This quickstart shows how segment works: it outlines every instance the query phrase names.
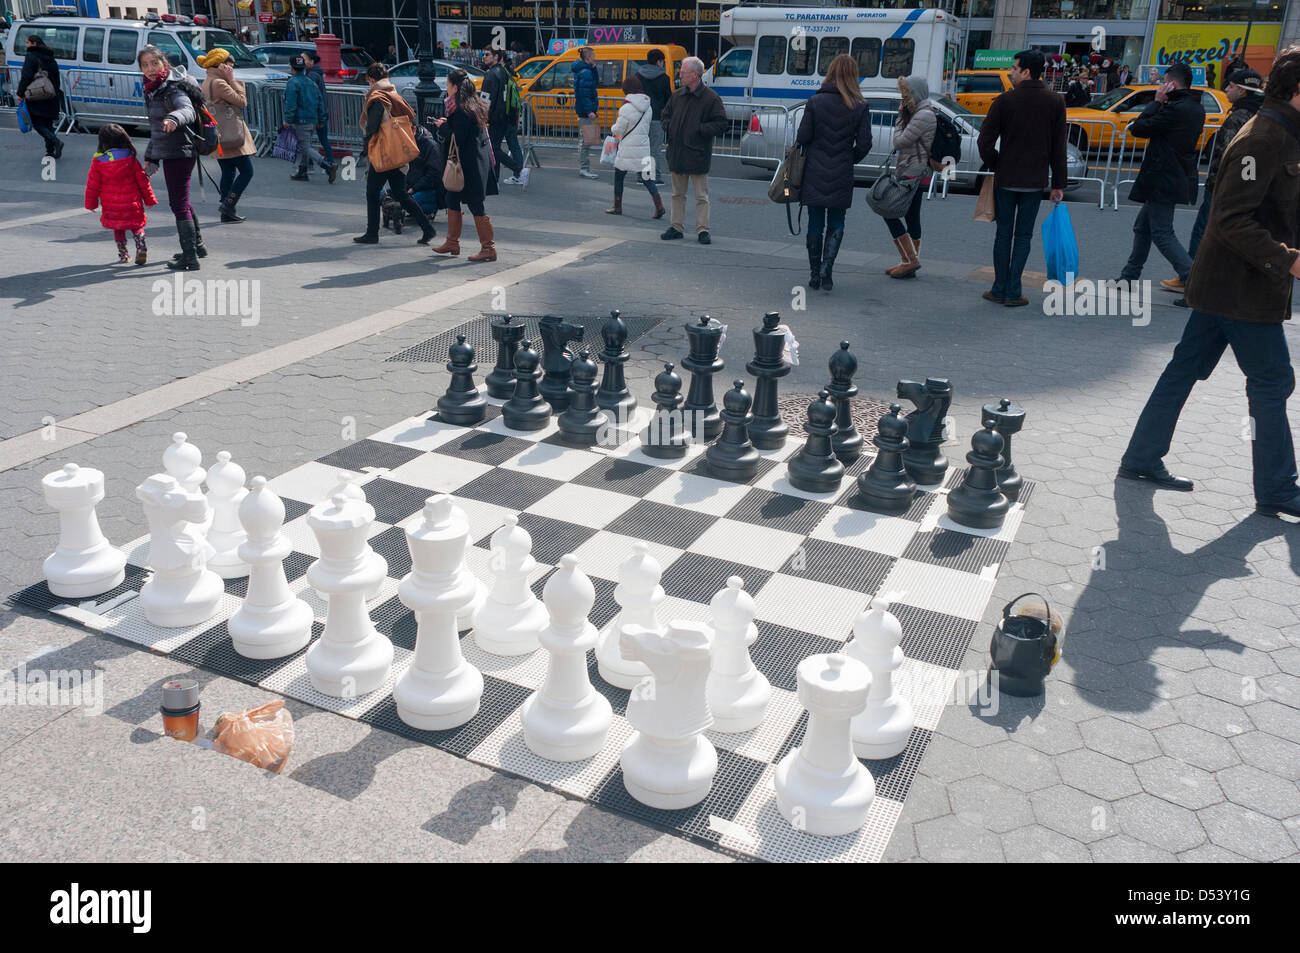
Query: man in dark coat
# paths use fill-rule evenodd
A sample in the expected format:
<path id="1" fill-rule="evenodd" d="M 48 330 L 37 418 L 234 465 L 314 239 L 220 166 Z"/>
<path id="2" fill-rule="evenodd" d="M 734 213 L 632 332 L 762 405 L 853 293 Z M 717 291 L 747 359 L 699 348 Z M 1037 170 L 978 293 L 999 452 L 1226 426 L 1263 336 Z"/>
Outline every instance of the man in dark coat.
<path id="1" fill-rule="evenodd" d="M 593 179 L 598 178 L 597 174 L 591 171 L 589 154 L 590 146 L 582 137 L 584 128 L 597 123 L 598 98 L 598 80 L 595 64 L 595 52 L 593 48 L 585 46 L 579 50 L 579 58 L 571 67 L 574 77 L 574 106 L 579 124 L 579 173 L 581 177 Z"/>
<path id="2" fill-rule="evenodd" d="M 59 69 L 53 53 L 38 36 L 32 34 L 27 37 L 27 50 L 16 95 L 21 102 L 25 100 L 34 130 L 45 140 L 46 155 L 59 159 L 63 150 L 63 144 L 53 130 L 59 119 L 61 92 Z M 28 88 L 41 70 L 45 72 L 54 89 L 54 96 L 42 99 L 25 99 Z"/>
<path id="3" fill-rule="evenodd" d="M 680 77 L 682 85 L 670 98 L 661 113 L 666 134 L 668 166 L 672 176 L 671 225 L 660 237 L 666 240 L 681 239 L 684 235 L 685 200 L 688 183 L 694 191 L 696 200 L 696 227 L 699 244 L 710 244 L 708 180 L 714 137 L 727 134 L 728 122 L 723 102 L 714 91 L 702 83 L 703 63 L 698 57 L 688 57 L 682 63 Z"/>
<path id="4" fill-rule="evenodd" d="M 1192 480 L 1172 476 L 1164 464 L 1180 412 L 1197 380 L 1207 379 L 1229 345 L 1246 380 L 1256 511 L 1266 516 L 1300 516 L 1300 486 L 1286 404 L 1296 382 L 1282 322 L 1290 318 L 1293 279 L 1300 276 L 1300 176 L 1294 173 L 1300 166 L 1300 46 L 1292 46 L 1278 55 L 1268 78 L 1263 106 L 1225 149 L 1203 244 L 1190 274 L 1186 296 L 1193 309 L 1181 339 L 1140 416 L 1121 462 L 1120 477 L 1149 481 L 1169 489 L 1192 491 Z"/>
<path id="5" fill-rule="evenodd" d="M 1205 112 L 1201 102 L 1201 92 L 1191 89 L 1191 69 L 1185 63 L 1175 62 L 1168 67 L 1154 100 L 1127 128 L 1130 136 L 1148 140 L 1140 168 L 1129 196 L 1130 201 L 1142 203 L 1134 227 L 1134 239 L 1130 256 L 1119 277 L 1121 281 L 1138 281 L 1153 242 L 1175 269 L 1178 278 L 1161 281 L 1162 286 L 1169 291 L 1182 291 L 1193 262 L 1173 231 L 1173 215 L 1177 204 L 1195 203 L 1197 191 L 1198 144 L 1204 124 Z"/>
<path id="6" fill-rule="evenodd" d="M 666 58 L 663 50 L 656 48 L 650 50 L 647 55 L 647 63 L 638 68 L 635 75 L 641 80 L 644 91 L 650 98 L 652 113 L 652 121 L 649 128 L 650 153 L 654 161 L 655 179 L 656 184 L 663 184 L 662 173 L 662 152 L 664 141 L 664 131 L 661 121 L 662 111 L 673 91 L 672 82 L 665 69 Z"/>
<path id="7" fill-rule="evenodd" d="M 484 54 L 484 65 L 488 68 L 479 91 L 489 99 L 489 138 L 501 164 L 511 170 L 512 175 L 502 179 L 502 184 L 525 185 L 523 158 L 518 146 L 517 133 L 512 138 L 509 134 L 517 124 L 518 115 L 511 116 L 507 96 L 512 79 L 507 66 L 508 60 L 504 51 L 489 48 Z M 508 149 L 501 150 L 501 141 L 513 138 L 513 143 L 507 142 Z"/>

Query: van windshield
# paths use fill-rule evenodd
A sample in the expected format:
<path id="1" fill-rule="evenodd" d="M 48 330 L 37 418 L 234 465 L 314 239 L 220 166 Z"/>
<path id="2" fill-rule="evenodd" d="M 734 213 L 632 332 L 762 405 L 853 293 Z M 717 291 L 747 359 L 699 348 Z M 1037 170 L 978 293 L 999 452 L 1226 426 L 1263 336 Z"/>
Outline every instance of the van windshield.
<path id="1" fill-rule="evenodd" d="M 182 29 L 175 32 L 177 36 L 192 52 L 195 57 L 206 54 L 215 48 L 222 48 L 231 54 L 232 65 L 236 68 L 260 68 L 264 65 L 248 48 L 227 31 L 218 29 Z"/>

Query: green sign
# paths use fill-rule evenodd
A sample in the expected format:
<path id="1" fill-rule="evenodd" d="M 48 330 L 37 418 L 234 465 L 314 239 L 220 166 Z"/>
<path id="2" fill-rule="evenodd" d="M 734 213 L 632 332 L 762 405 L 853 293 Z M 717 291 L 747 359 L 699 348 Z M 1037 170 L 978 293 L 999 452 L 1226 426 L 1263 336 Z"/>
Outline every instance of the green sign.
<path id="1" fill-rule="evenodd" d="M 977 50 L 974 55 L 973 68 L 978 69 L 1010 69 L 1014 64 L 1015 50 Z"/>

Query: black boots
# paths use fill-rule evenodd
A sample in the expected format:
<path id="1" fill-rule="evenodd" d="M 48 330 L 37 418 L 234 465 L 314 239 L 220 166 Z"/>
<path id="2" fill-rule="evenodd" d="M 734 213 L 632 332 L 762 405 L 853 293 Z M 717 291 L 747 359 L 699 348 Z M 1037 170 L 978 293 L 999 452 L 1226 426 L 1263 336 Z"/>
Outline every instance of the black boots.
<path id="1" fill-rule="evenodd" d="M 238 223 L 246 221 L 246 217 L 240 216 L 236 213 L 236 206 L 240 196 L 238 193 L 228 193 L 221 201 L 219 205 L 220 219 L 221 223 Z"/>
<path id="2" fill-rule="evenodd" d="M 833 288 L 832 268 L 839 251 L 844 233 L 842 229 L 827 231 L 825 243 L 821 261 L 820 282 L 822 290 L 830 292 Z"/>
<path id="3" fill-rule="evenodd" d="M 814 236 L 810 234 L 806 238 L 806 245 L 808 256 L 810 275 L 808 281 L 808 286 L 813 289 L 821 288 L 822 235 Z"/>
<path id="4" fill-rule="evenodd" d="M 174 271 L 199 271 L 199 266 L 197 250 L 197 229 L 195 220 L 177 221 L 178 233 L 182 250 L 179 257 L 167 263 L 167 268 Z"/>
<path id="5" fill-rule="evenodd" d="M 294 175 L 291 175 L 291 180 L 298 181 L 309 181 L 308 172 L 308 167 L 304 165 L 299 167 Z"/>
<path id="6" fill-rule="evenodd" d="M 195 237 L 195 253 L 198 259 L 207 257 L 208 252 L 203 240 L 200 227 L 196 217 L 191 220 L 193 226 Z M 178 262 L 184 257 L 184 251 L 175 254 L 171 257 L 173 262 Z"/>

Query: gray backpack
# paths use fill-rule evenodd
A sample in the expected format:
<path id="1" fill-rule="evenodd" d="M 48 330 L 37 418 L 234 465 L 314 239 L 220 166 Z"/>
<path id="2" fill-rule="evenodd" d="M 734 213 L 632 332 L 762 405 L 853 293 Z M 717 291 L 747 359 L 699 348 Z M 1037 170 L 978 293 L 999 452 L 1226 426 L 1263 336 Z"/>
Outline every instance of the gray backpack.
<path id="1" fill-rule="evenodd" d="M 25 99 L 33 101 L 43 101 L 55 98 L 56 92 L 52 81 L 44 69 L 38 69 L 35 73 L 33 80 L 29 83 L 24 94 Z"/>

